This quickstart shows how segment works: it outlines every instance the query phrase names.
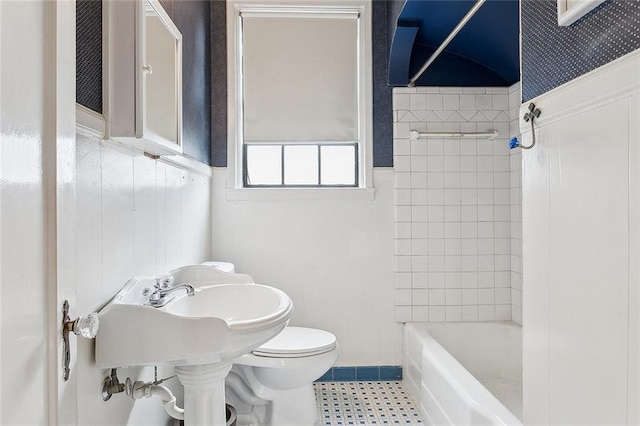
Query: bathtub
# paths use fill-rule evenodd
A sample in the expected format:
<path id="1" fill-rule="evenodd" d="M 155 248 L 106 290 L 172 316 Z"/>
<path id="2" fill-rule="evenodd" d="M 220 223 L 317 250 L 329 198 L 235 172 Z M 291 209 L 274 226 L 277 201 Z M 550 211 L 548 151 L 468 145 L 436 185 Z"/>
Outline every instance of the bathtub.
<path id="1" fill-rule="evenodd" d="M 522 373 L 521 326 L 511 323 L 408 323 L 404 325 L 403 382 L 416 401 L 427 425 L 479 425 L 522 425 Z"/>

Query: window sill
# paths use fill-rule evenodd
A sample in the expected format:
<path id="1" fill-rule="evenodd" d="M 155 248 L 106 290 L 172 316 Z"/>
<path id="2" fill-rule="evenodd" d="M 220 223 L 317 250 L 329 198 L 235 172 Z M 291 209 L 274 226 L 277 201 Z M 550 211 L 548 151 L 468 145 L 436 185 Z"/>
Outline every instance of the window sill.
<path id="1" fill-rule="evenodd" d="M 373 201 L 375 197 L 375 188 L 238 188 L 236 189 L 227 189 L 225 196 L 227 201 Z"/>

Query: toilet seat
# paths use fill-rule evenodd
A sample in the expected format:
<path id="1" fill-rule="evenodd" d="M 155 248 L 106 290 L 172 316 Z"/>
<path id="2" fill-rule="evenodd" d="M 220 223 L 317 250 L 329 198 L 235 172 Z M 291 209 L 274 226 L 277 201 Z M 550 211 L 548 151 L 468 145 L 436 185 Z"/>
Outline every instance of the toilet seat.
<path id="1" fill-rule="evenodd" d="M 263 345 L 257 348 L 253 351 L 253 355 L 268 358 L 293 358 L 306 357 L 321 354 L 333 350 L 337 344 L 336 337 L 332 333 L 322 330 L 300 327 L 285 327 L 281 333 Z"/>

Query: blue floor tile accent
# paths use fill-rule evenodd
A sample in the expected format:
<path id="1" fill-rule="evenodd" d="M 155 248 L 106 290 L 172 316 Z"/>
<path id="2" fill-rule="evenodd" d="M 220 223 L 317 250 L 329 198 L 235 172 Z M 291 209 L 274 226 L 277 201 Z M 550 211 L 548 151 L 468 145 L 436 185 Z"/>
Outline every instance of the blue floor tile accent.
<path id="1" fill-rule="evenodd" d="M 333 370 L 331 367 L 325 374 L 315 381 L 320 382 L 332 382 L 333 380 Z"/>
<path id="2" fill-rule="evenodd" d="M 333 381 L 355 381 L 356 375 L 356 367 L 333 367 Z"/>
<path id="3" fill-rule="evenodd" d="M 379 371 L 379 366 L 357 366 L 356 369 L 356 381 L 378 381 L 380 376 Z"/>
<path id="4" fill-rule="evenodd" d="M 389 381 L 402 380 L 402 366 L 380 366 L 380 376 L 379 381 Z"/>
<path id="5" fill-rule="evenodd" d="M 340 367 L 333 367 L 317 380 L 317 382 L 332 382 L 355 381 L 364 382 L 387 381 L 398 381 L 402 380 L 402 366 L 342 366 Z"/>

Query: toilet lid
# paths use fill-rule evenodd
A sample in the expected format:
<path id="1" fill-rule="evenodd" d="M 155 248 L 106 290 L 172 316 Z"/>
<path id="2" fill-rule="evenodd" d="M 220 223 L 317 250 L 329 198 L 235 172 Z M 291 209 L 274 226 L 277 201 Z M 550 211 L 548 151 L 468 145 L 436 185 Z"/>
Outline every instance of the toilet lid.
<path id="1" fill-rule="evenodd" d="M 263 345 L 253 351 L 254 355 L 266 357 L 296 357 L 309 356 L 328 352 L 336 347 L 336 337 L 332 333 L 322 330 L 299 327 L 285 327 L 283 331 L 275 337 Z"/>

